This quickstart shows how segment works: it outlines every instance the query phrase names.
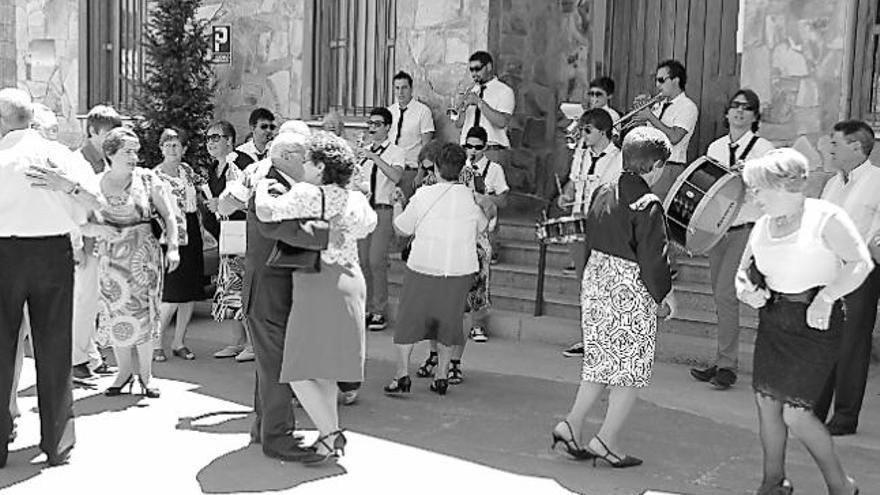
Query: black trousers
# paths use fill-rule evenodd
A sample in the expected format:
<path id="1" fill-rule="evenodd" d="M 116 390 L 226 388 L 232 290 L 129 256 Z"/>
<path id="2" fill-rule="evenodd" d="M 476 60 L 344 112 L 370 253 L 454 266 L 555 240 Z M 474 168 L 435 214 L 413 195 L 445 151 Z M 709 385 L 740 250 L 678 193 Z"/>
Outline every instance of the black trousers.
<path id="1" fill-rule="evenodd" d="M 827 419 L 832 400 L 834 404 L 832 421 L 837 425 L 846 428 L 856 428 L 864 396 L 870 360 L 872 341 L 872 334 L 877 314 L 878 296 L 880 296 L 880 269 L 874 268 L 862 285 L 849 295 L 845 296 L 846 320 L 842 336 L 838 361 L 814 409 L 815 414 L 822 422 Z"/>
<path id="2" fill-rule="evenodd" d="M 74 445 L 74 433 L 71 362 L 74 267 L 69 236 L 54 236 L 38 238 L 0 238 L 0 338 L 0 468 L 6 464 L 8 453 L 7 439 L 13 426 L 9 406 L 19 329 L 22 321 L 24 302 L 28 304 L 36 365 L 38 402 L 41 425 L 41 450 L 46 453 L 50 462 L 61 460 Z"/>
<path id="3" fill-rule="evenodd" d="M 259 423 L 259 437 L 264 449 L 280 452 L 293 448 L 293 439 L 290 432 L 295 428 L 295 420 L 292 405 L 292 391 L 288 384 L 279 382 L 280 373 L 285 341 L 287 321 L 291 310 L 292 292 L 292 276 L 290 271 L 271 268 L 263 268 L 255 274 L 252 283 L 247 318 L 252 337 L 257 371 L 255 407 Z"/>

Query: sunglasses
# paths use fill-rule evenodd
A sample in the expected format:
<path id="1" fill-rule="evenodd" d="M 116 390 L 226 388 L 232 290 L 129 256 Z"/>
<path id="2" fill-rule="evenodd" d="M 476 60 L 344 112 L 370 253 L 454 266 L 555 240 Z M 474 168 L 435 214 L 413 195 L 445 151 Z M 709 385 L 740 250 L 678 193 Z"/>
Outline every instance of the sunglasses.
<path id="1" fill-rule="evenodd" d="M 605 93 L 601 91 L 589 91 L 588 94 L 588 96 L 593 97 L 605 97 L 607 96 L 606 93 Z"/>
<path id="2" fill-rule="evenodd" d="M 475 73 L 480 71 L 485 67 L 485 63 L 484 65 L 474 66 L 469 66 L 469 69 L 468 69 L 471 73 Z"/>
<path id="3" fill-rule="evenodd" d="M 207 134 L 206 137 L 207 142 L 214 143 L 218 142 L 222 140 L 227 137 L 228 136 L 226 136 L 222 134 Z"/>
<path id="4" fill-rule="evenodd" d="M 479 151 L 485 149 L 486 145 L 484 144 L 476 145 L 467 143 L 463 145 L 464 150 L 465 149 L 471 149 Z"/>
<path id="5" fill-rule="evenodd" d="M 267 129 L 272 131 L 276 130 L 276 125 L 274 124 L 273 124 L 266 123 L 262 124 L 258 127 L 262 130 L 267 130 Z"/>
<path id="6" fill-rule="evenodd" d="M 754 111 L 754 108 L 747 102 L 733 101 L 730 105 L 730 109 L 739 109 L 751 111 Z"/>
<path id="7" fill-rule="evenodd" d="M 669 77 L 656 77 L 656 79 L 655 79 L 658 84 L 662 84 L 672 78 Z"/>
<path id="8" fill-rule="evenodd" d="M 372 128 L 375 127 L 380 127 L 386 125 L 384 121 L 385 120 L 380 121 L 376 120 L 369 120 L 368 122 L 367 120 L 367 125 Z"/>

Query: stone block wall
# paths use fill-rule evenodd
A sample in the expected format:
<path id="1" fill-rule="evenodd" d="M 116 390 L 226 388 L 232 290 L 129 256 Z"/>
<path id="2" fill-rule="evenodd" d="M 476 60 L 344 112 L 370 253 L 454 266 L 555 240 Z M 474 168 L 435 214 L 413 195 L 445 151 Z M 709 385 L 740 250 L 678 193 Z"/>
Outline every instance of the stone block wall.
<path id="1" fill-rule="evenodd" d="M 215 117 L 231 121 L 243 138 L 248 129 L 247 122 L 248 115 L 254 108 L 265 107 L 273 111 L 282 120 L 301 117 L 303 44 L 304 40 L 304 0 L 205 0 L 200 16 L 212 20 L 212 24 L 230 25 L 232 33 L 232 63 L 228 65 L 215 65 L 218 82 L 215 104 Z"/>
<path id="2" fill-rule="evenodd" d="M 42 102 L 57 113 L 60 125 L 59 140 L 70 146 L 76 146 L 82 141 L 81 126 L 76 117 L 78 112 L 79 68 L 79 2 L 67 0 L 7 0 L 0 13 L 11 3 L 14 7 L 16 85 L 29 91 L 36 102 Z M 0 19 L 8 18 L 4 14 Z"/>
<path id="3" fill-rule="evenodd" d="M 8 87 L 15 86 L 17 77 L 16 70 L 15 10 L 14 0 L 0 0 L 0 87 Z"/>

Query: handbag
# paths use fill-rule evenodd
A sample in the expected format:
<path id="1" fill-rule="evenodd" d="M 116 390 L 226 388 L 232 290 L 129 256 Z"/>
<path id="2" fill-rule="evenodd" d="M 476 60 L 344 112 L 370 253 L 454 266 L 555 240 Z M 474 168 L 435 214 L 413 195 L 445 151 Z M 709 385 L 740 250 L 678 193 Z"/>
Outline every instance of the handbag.
<path id="1" fill-rule="evenodd" d="M 242 220 L 223 220 L 220 222 L 219 249 L 219 254 L 223 256 L 240 256 L 246 253 L 247 238 L 246 221 Z"/>
<path id="2" fill-rule="evenodd" d="M 323 189 L 320 189 L 321 195 L 321 217 L 316 219 L 301 219 L 300 226 L 292 237 L 288 237 L 285 241 L 277 240 L 266 262 L 267 267 L 287 269 L 311 273 L 320 272 L 321 264 L 320 258 L 322 250 L 327 249 L 329 242 L 329 224 L 311 226 L 312 233 L 302 229 L 302 223 L 312 220 L 320 220 L 325 221 L 325 198 Z"/>

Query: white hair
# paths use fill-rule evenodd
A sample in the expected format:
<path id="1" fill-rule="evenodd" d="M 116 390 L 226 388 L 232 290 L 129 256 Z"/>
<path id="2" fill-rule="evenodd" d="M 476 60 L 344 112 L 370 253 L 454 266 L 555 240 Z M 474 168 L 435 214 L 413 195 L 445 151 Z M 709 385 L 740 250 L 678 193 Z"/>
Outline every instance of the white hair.
<path id="1" fill-rule="evenodd" d="M 298 152 L 305 153 L 306 150 L 307 136 L 300 133 L 290 132 L 284 132 L 277 135 L 273 140 L 270 146 L 269 155 L 272 158 L 283 158 L 283 154 L 290 152 Z"/>
<path id="2" fill-rule="evenodd" d="M 301 120 L 288 120 L 281 125 L 279 129 L 278 134 L 289 133 L 296 133 L 301 134 L 305 136 L 309 136 L 311 134 L 311 130 L 305 122 Z"/>
<path id="3" fill-rule="evenodd" d="M 41 103 L 35 103 L 33 107 L 33 121 L 39 128 L 44 129 L 58 124 L 58 120 L 56 114 L 47 106 Z"/>
<path id="4" fill-rule="evenodd" d="M 14 88 L 5 88 L 0 91 L 0 118 L 5 123 L 13 127 L 25 127 L 29 125 L 33 117 L 33 104 L 30 95 L 26 92 L 20 89 Z"/>

